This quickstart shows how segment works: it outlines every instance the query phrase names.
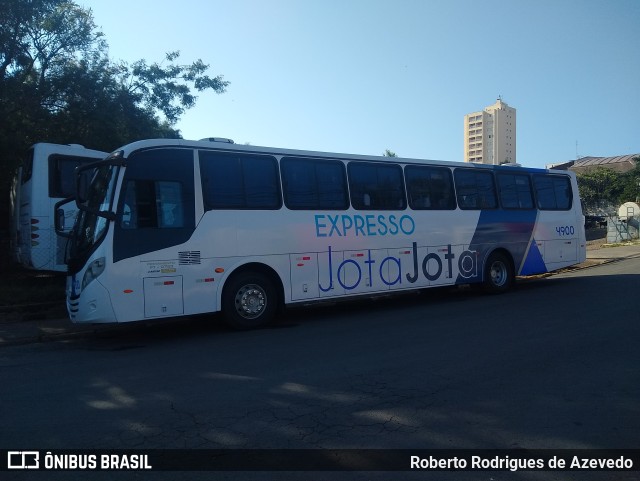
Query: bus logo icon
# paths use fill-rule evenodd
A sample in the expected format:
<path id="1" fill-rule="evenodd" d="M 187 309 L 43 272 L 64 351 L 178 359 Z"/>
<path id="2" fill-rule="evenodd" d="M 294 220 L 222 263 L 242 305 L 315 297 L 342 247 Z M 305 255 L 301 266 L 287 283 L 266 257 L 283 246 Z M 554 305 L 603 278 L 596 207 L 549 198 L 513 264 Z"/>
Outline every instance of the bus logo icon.
<path id="1" fill-rule="evenodd" d="M 39 451 L 8 451 L 7 458 L 7 469 L 39 469 Z"/>

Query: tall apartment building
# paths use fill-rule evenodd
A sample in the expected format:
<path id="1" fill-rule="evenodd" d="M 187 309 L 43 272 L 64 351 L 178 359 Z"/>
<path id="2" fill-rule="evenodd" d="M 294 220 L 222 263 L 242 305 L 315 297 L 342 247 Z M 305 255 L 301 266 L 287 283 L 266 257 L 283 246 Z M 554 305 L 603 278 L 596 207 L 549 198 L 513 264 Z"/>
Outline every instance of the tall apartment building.
<path id="1" fill-rule="evenodd" d="M 464 162 L 470 162 L 499 165 L 505 163 L 516 163 L 516 110 L 498 98 L 495 104 L 487 107 L 482 111 L 472 113 L 465 115 L 464 124 Z"/>

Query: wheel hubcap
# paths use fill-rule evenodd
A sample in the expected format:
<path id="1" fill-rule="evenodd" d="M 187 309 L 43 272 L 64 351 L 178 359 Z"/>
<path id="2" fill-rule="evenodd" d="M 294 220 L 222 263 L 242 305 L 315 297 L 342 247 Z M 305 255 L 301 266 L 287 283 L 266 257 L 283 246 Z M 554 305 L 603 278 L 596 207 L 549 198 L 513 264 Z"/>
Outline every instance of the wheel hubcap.
<path id="1" fill-rule="evenodd" d="M 252 319 L 257 317 L 265 310 L 267 299 L 266 294 L 263 288 L 258 285 L 250 284 L 239 289 L 235 297 L 235 302 L 236 310 L 243 318 Z"/>
<path id="2" fill-rule="evenodd" d="M 505 264 L 501 262 L 495 261 L 491 266 L 490 275 L 491 273 L 491 280 L 494 285 L 500 287 L 504 285 L 507 279 L 507 269 Z"/>

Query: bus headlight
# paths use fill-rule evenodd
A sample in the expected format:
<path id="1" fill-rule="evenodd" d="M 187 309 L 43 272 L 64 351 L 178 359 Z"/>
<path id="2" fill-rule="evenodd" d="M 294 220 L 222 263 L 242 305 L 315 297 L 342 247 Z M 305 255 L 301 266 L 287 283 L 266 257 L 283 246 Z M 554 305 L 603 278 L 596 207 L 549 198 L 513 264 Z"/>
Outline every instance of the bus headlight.
<path id="1" fill-rule="evenodd" d="M 82 290 L 100 275 L 104 271 L 105 265 L 105 258 L 101 257 L 92 262 L 87 269 L 84 275 L 82 285 Z"/>

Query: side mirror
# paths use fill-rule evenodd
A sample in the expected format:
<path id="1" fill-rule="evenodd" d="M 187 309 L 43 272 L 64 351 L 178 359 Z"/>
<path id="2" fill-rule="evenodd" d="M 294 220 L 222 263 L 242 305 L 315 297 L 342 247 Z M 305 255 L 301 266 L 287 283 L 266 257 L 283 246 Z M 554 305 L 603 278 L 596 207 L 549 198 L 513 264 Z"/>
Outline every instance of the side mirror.
<path id="1" fill-rule="evenodd" d="M 66 238 L 70 238 L 73 226 L 69 226 L 67 230 L 66 221 L 66 211 L 63 206 L 76 200 L 74 197 L 71 197 L 58 202 L 54 206 L 54 226 L 56 234 L 61 237 Z"/>
<path id="2" fill-rule="evenodd" d="M 63 209 L 57 209 L 55 213 L 56 218 L 55 219 L 55 226 L 56 232 L 61 232 L 65 230 L 65 213 Z"/>

